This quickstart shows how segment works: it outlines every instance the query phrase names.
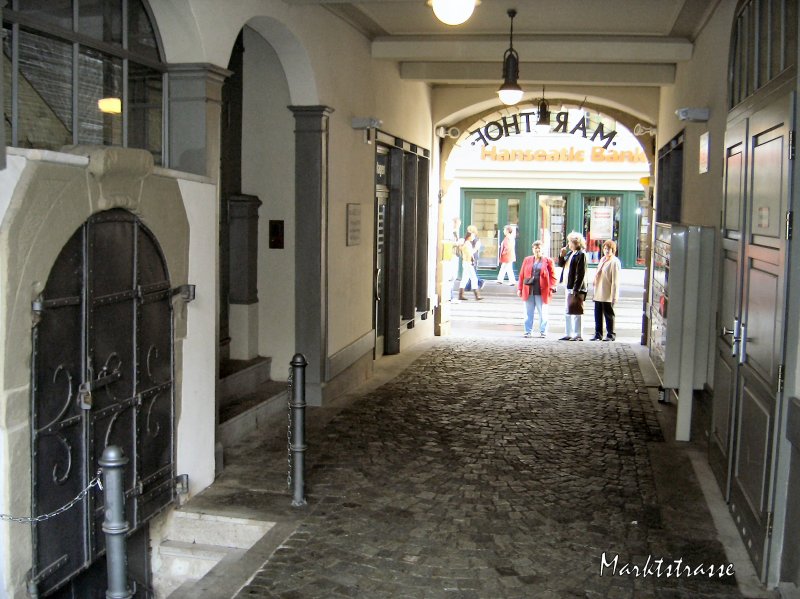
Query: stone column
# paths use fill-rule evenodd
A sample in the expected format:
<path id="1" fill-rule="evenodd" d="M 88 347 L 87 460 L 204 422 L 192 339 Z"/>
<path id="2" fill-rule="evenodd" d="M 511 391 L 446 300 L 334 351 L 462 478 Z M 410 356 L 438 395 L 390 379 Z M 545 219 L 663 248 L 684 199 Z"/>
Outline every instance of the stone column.
<path id="1" fill-rule="evenodd" d="M 231 73 L 227 70 L 210 64 L 178 64 L 169 66 L 169 168 L 182 171 L 207 176 L 217 181 L 219 175 L 220 153 L 220 128 L 222 84 Z"/>
<path id="2" fill-rule="evenodd" d="M 328 185 L 328 158 L 329 116 L 333 109 L 325 106 L 289 106 L 295 117 L 295 211 L 296 217 L 295 248 L 295 344 L 298 352 L 304 355 L 308 363 L 306 370 L 306 397 L 309 405 L 322 405 L 322 389 L 327 375 L 325 368 L 327 353 L 328 319 L 327 290 L 328 286 L 327 241 Z"/>
<path id="3" fill-rule="evenodd" d="M 231 337 L 230 358 L 235 359 L 252 359 L 258 355 L 258 297 L 257 274 L 258 238 L 258 210 L 262 203 L 257 196 L 241 194 L 229 196 L 230 246 L 229 250 L 230 282 L 228 299 L 230 304 L 230 329 Z"/>

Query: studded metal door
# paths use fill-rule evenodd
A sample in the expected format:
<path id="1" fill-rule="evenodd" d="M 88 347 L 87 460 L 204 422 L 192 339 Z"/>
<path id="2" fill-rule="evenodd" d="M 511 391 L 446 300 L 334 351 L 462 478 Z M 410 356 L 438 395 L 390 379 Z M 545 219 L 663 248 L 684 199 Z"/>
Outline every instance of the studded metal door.
<path id="1" fill-rule="evenodd" d="M 32 406 L 33 515 L 50 513 L 76 496 L 95 477 L 100 456 L 107 445 L 118 445 L 130 460 L 125 472 L 126 517 L 133 531 L 129 544 L 129 564 L 140 564 L 129 571 L 137 597 L 148 597 L 147 543 L 141 539 L 146 521 L 174 499 L 173 418 L 174 414 L 171 288 L 165 262 L 156 240 L 134 215 L 119 209 L 93 215 L 64 246 L 53 267 L 41 298 L 34 304 Z M 95 488 L 67 512 L 33 525 L 33 578 L 42 596 L 103 597 L 106 585 L 104 567 L 103 502 L 101 491 Z"/>

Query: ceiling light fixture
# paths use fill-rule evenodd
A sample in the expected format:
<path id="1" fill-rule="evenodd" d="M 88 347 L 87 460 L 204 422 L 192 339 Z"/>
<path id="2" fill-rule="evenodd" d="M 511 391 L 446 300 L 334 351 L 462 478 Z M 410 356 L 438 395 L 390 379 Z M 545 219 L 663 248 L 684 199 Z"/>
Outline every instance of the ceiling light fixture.
<path id="1" fill-rule="evenodd" d="M 462 24 L 468 20 L 472 14 L 476 5 L 480 4 L 479 0 L 428 0 L 427 4 L 431 6 L 436 17 L 442 22 L 448 25 L 458 25 Z"/>
<path id="2" fill-rule="evenodd" d="M 503 61 L 503 83 L 497 92 L 501 101 L 507 105 L 514 105 L 520 101 L 523 95 L 523 91 L 518 83 L 519 73 L 519 57 L 517 52 L 513 48 L 513 20 L 517 13 L 516 9 L 509 9 L 507 13 L 511 20 L 510 33 L 510 41 L 509 48 L 505 51 Z"/>

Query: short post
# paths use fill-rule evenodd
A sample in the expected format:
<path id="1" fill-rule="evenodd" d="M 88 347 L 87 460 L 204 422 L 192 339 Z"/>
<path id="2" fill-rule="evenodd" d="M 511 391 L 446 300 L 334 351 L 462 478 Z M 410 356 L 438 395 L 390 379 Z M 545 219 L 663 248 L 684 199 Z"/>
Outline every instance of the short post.
<path id="1" fill-rule="evenodd" d="M 102 527 L 106 540 L 106 554 L 108 587 L 106 593 L 106 599 L 131 599 L 132 594 L 127 585 L 127 570 L 126 537 L 129 527 L 125 517 L 124 476 L 124 467 L 129 461 L 118 446 L 108 446 L 104 450 L 98 465 L 102 466 L 105 516 Z"/>
<path id="2" fill-rule="evenodd" d="M 307 446 L 305 442 L 305 370 L 307 362 L 304 356 L 299 353 L 294 355 L 291 362 L 293 374 L 292 397 L 290 405 L 291 409 L 291 440 L 290 449 L 292 456 L 292 506 L 302 506 L 306 504 L 304 493 L 304 456 Z"/>

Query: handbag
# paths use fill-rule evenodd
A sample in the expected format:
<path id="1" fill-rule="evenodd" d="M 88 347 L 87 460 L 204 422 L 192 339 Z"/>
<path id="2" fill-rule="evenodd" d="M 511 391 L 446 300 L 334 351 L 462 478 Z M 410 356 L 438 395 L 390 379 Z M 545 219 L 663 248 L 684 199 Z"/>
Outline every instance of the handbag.
<path id="1" fill-rule="evenodd" d="M 526 285 L 533 285 L 534 281 L 534 277 L 527 277 L 523 280 L 523 284 Z"/>
<path id="2" fill-rule="evenodd" d="M 570 315 L 583 315 L 584 311 L 584 301 L 586 296 L 586 292 L 578 291 L 579 292 L 567 293 L 567 313 Z"/>

